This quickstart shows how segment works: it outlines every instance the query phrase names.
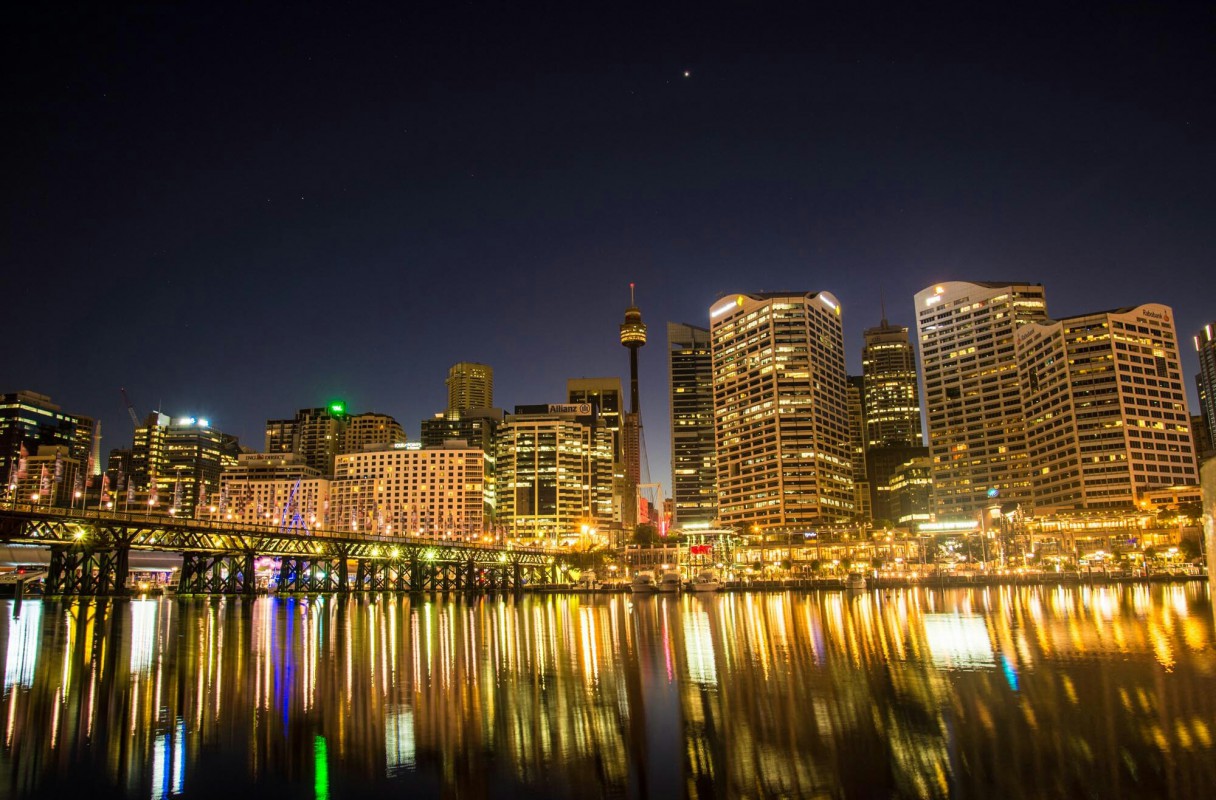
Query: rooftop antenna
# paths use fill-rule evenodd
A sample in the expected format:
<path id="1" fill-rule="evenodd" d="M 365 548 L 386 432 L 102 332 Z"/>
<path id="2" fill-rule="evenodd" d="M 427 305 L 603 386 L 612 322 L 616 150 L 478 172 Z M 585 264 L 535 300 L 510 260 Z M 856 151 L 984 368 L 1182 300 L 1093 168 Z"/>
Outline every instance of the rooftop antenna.
<path id="1" fill-rule="evenodd" d="M 885 297 L 883 289 L 880 286 L 880 303 L 882 322 L 882 327 L 887 327 L 888 323 L 885 311 Z"/>

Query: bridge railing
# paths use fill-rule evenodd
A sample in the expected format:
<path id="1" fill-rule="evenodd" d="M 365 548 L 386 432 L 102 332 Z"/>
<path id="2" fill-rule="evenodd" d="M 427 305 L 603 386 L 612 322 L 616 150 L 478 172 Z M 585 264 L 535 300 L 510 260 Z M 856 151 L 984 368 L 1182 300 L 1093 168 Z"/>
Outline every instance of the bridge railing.
<path id="1" fill-rule="evenodd" d="M 198 519 L 116 510 L 81 510 L 25 503 L 8 502 L 0 504 L 0 509 L 44 517 L 53 517 L 106 524 L 121 523 L 151 527 L 169 527 L 213 533 L 244 533 L 261 536 L 281 536 L 332 541 L 355 541 L 363 543 L 381 543 L 393 545 L 430 545 L 438 547 L 457 547 L 497 552 L 508 551 L 532 554 L 558 554 L 564 551 L 543 547 L 523 547 L 509 543 L 498 544 L 472 540 L 445 539 L 417 536 L 406 536 L 378 533 L 360 533 L 317 528 L 294 528 L 285 526 L 259 525 L 241 522 Z"/>

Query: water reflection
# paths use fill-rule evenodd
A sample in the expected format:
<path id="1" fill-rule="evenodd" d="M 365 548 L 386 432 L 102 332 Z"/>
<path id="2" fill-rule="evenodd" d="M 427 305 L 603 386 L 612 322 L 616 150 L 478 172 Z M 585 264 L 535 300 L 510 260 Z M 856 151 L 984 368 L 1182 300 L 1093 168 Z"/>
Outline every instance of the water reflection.
<path id="1" fill-rule="evenodd" d="M 52 796 L 111 788 L 119 796 L 163 798 L 259 793 L 305 797 L 396 796 L 407 790 L 428 796 L 631 797 L 892 796 L 1204 796 L 1216 782 L 1216 647 L 1207 585 L 866 593 L 432 600 L 395 597 L 136 600 L 0 604 L 0 652 L 5 653 L 1 762 L 4 794 Z"/>

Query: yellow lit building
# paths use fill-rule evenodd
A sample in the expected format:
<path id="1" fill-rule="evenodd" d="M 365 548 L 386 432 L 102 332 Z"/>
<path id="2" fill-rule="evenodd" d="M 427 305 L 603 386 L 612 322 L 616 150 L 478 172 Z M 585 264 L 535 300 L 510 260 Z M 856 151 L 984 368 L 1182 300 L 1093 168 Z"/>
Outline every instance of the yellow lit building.
<path id="1" fill-rule="evenodd" d="M 396 445 L 337 456 L 330 492 L 329 527 L 333 529 L 440 539 L 471 540 L 485 536 L 485 511 L 484 456 L 482 451 L 461 441 L 451 441 L 441 447 L 425 448 Z"/>
<path id="2" fill-rule="evenodd" d="M 1072 510 L 1138 507 L 1148 491 L 1179 485 L 1198 485 L 1189 417 L 1172 309 L 1155 303 L 1023 326 L 1016 337 L 1035 507 L 1039 514 Z"/>
<path id="3" fill-rule="evenodd" d="M 1015 332 L 1026 324 L 1047 320 L 1044 287 L 1025 283 L 947 282 L 925 288 L 914 296 L 922 361 L 922 375 L 934 484 L 935 507 L 939 518 L 974 514 L 989 505 L 991 492 L 1005 502 L 1030 503 L 1031 490 L 1015 344 Z"/>
<path id="4" fill-rule="evenodd" d="M 820 293 L 742 294 L 726 296 L 710 307 L 714 410 L 720 519 L 724 524 L 776 531 L 795 531 L 821 525 L 851 522 L 856 512 L 849 450 L 850 432 L 840 303 L 831 293 Z"/>

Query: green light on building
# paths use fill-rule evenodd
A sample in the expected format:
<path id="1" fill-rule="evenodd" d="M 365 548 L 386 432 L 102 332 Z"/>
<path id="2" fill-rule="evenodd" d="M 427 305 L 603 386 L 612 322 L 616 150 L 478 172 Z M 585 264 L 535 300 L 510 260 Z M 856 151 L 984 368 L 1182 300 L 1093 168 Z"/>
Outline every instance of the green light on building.
<path id="1" fill-rule="evenodd" d="M 332 416 L 343 416 L 346 412 L 346 407 L 344 402 L 338 401 L 330 404 L 329 409 Z"/>

